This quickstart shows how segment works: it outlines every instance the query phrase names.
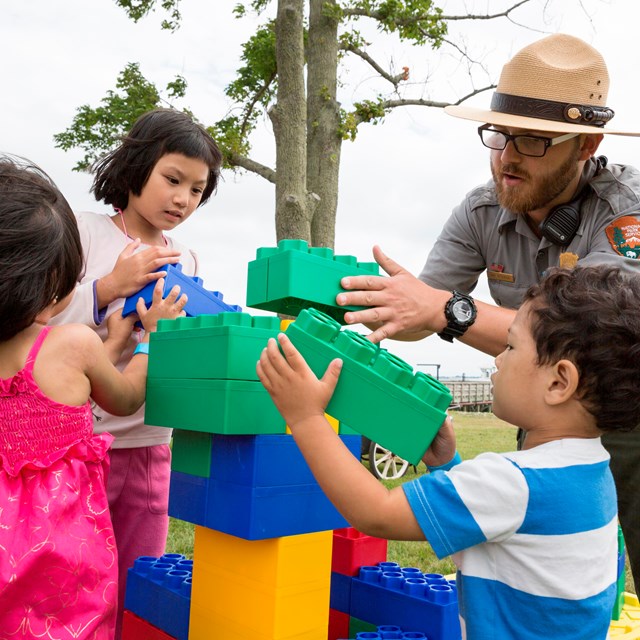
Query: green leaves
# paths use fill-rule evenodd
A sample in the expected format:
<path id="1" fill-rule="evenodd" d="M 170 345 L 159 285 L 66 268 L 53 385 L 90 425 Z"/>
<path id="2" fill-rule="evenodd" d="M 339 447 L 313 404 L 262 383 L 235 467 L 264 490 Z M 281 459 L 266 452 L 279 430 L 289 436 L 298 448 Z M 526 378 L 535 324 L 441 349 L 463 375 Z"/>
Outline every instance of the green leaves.
<path id="1" fill-rule="evenodd" d="M 137 22 L 154 10 L 158 0 L 114 0 L 117 5 L 124 9 L 130 18 L 135 22 Z M 160 0 L 160 7 L 169 14 L 169 18 L 162 21 L 161 28 L 167 30 L 174 31 L 179 28 L 181 20 L 181 15 L 179 9 L 180 0 Z"/>
<path id="2" fill-rule="evenodd" d="M 355 141 L 357 134 L 357 128 L 359 124 L 364 122 L 375 125 L 381 122 L 389 109 L 385 105 L 385 99 L 379 96 L 377 100 L 365 100 L 354 104 L 354 111 L 348 112 L 343 109 L 340 110 L 340 121 L 339 134 L 343 140 Z"/>
<path id="3" fill-rule="evenodd" d="M 64 150 L 79 148 L 84 150 L 84 156 L 73 168 L 77 171 L 86 171 L 100 157 L 117 145 L 120 139 L 131 127 L 139 115 L 161 105 L 161 96 L 159 90 L 143 76 L 137 63 L 129 63 L 116 79 L 116 91 L 109 90 L 97 108 L 86 105 L 79 107 L 70 127 L 65 131 L 54 136 L 55 146 Z M 166 94 L 172 99 L 184 97 L 187 85 L 184 78 L 177 76 L 175 80 L 167 85 Z"/>
<path id="4" fill-rule="evenodd" d="M 430 0 L 346 0 L 340 9 L 339 14 L 351 20 L 363 17 L 367 17 L 377 21 L 379 30 L 386 33 L 396 33 L 401 40 L 407 40 L 419 45 L 429 43 L 431 47 L 436 48 L 440 47 L 447 32 L 447 24 L 442 18 L 442 10 Z"/>

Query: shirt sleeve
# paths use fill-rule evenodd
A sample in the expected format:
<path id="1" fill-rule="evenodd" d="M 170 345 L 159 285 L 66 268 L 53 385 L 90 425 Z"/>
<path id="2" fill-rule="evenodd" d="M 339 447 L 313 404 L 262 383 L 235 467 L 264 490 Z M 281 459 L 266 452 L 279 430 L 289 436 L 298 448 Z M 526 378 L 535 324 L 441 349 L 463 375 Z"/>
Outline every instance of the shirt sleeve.
<path id="1" fill-rule="evenodd" d="M 451 290 L 456 289 L 466 293 L 472 292 L 476 286 L 481 273 L 485 270 L 486 262 L 481 251 L 479 239 L 470 220 L 469 200 L 467 199 L 455 208 L 443 228 L 427 259 L 425 266 L 419 276 L 420 280 L 438 289 Z"/>
<path id="2" fill-rule="evenodd" d="M 505 457 L 494 453 L 485 453 L 472 460 L 463 462 L 448 471 L 440 471 L 422 476 L 402 486 L 407 499 L 422 530 L 438 557 L 442 558 L 462 550 L 485 542 L 505 540 L 516 532 L 524 520 L 527 508 L 529 492 L 524 476 L 518 467 Z"/>
<path id="3" fill-rule="evenodd" d="M 86 263 L 91 245 L 91 232 L 85 218 L 80 214 L 76 214 L 79 232 L 84 256 L 83 265 L 72 299 L 66 308 L 52 319 L 49 324 L 58 325 L 72 323 L 80 323 L 95 328 L 100 325 L 106 314 L 106 308 L 102 310 L 97 309 L 96 279 L 84 280 L 86 273 Z"/>
<path id="4" fill-rule="evenodd" d="M 102 310 L 97 310 L 97 297 L 95 291 L 95 280 L 78 284 L 74 290 L 72 300 L 64 310 L 51 319 L 50 324 L 57 325 L 73 323 L 80 323 L 89 326 L 94 329 L 100 325 L 106 314 L 106 308 Z"/>
<path id="5" fill-rule="evenodd" d="M 618 267 L 624 271 L 636 275 L 640 273 L 640 205 L 635 205 L 631 209 L 601 221 L 590 230 L 589 252 L 579 262 L 579 266 L 590 266 L 604 264 Z"/>

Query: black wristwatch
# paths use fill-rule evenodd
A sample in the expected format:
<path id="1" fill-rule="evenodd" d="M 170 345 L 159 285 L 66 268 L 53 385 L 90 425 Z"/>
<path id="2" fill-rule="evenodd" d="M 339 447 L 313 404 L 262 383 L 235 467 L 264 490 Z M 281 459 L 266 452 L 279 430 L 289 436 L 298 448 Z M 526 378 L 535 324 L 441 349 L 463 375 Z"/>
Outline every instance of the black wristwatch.
<path id="1" fill-rule="evenodd" d="M 439 338 L 452 343 L 454 338 L 460 338 L 475 321 L 477 316 L 477 309 L 473 300 L 471 297 L 454 290 L 452 296 L 448 301 L 444 310 L 448 325 L 442 332 L 438 333 Z"/>

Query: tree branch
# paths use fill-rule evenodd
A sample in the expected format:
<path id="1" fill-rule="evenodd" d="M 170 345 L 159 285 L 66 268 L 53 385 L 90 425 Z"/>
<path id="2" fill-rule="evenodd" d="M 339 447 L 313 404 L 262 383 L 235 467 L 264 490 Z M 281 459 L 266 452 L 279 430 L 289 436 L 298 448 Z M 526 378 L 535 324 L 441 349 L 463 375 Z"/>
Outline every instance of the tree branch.
<path id="1" fill-rule="evenodd" d="M 510 18 L 510 13 L 521 6 L 532 0 L 520 0 L 504 11 L 494 14 L 477 15 L 473 14 L 459 15 L 447 16 L 449 15 L 440 15 L 439 19 L 443 21 L 474 20 L 489 20 L 504 17 Z M 382 22 L 386 19 L 387 15 L 379 11 L 369 11 L 362 9 L 345 7 L 342 10 L 344 17 L 368 17 Z M 433 15 L 429 14 L 416 14 L 410 17 L 400 18 L 393 21 L 399 26 L 412 25 L 425 20 L 433 19 Z"/>
<path id="2" fill-rule="evenodd" d="M 489 20 L 503 17 L 510 18 L 510 13 L 525 4 L 532 0 L 521 0 L 504 11 L 499 13 L 481 15 L 472 14 L 453 16 L 441 15 L 440 18 L 445 21 L 470 20 Z"/>
<path id="3" fill-rule="evenodd" d="M 497 85 L 490 85 L 479 89 L 474 90 L 458 100 L 454 102 L 445 102 L 422 99 L 396 99 L 383 101 L 379 104 L 385 109 L 390 109 L 403 106 L 420 106 L 442 108 L 452 105 L 458 105 L 470 98 L 483 92 L 490 90 L 495 89 Z"/>
<path id="4" fill-rule="evenodd" d="M 373 69 L 397 88 L 400 82 L 408 79 L 408 68 L 404 68 L 402 73 L 397 74 L 394 76 L 387 72 L 370 56 L 366 52 L 351 44 L 342 47 L 342 50 L 349 51 L 358 56 L 370 65 Z"/>
<path id="5" fill-rule="evenodd" d="M 246 135 L 246 131 L 254 108 L 268 90 L 271 84 L 275 79 L 277 74 L 273 73 L 260 89 L 256 92 L 244 111 L 245 114 L 242 121 L 240 130 L 242 138 Z"/>
<path id="6" fill-rule="evenodd" d="M 473 96 L 488 90 L 495 89 L 496 85 L 489 85 L 489 86 L 474 90 L 465 96 L 454 102 L 446 102 L 423 99 L 408 99 L 404 98 L 384 100 L 376 104 L 385 111 L 400 107 L 411 106 L 420 106 L 438 108 L 443 108 L 447 106 L 459 104 Z M 372 120 L 361 116 L 354 112 L 355 124 L 357 126 L 363 122 Z"/>
<path id="7" fill-rule="evenodd" d="M 274 184 L 276 183 L 276 171 L 251 159 L 241 155 L 232 153 L 228 159 L 230 165 L 242 168 L 253 173 L 257 174 Z"/>

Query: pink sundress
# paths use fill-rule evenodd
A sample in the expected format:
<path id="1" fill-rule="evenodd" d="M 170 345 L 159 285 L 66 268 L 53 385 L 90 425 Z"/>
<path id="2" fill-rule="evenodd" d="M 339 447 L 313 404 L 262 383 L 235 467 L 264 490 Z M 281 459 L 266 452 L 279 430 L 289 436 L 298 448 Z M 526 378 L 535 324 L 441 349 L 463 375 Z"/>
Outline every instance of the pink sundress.
<path id="1" fill-rule="evenodd" d="M 28 355 L 24 368 L 11 378 L 0 380 L 0 640 L 34 639 L 61 640 L 113 640 L 117 595 L 117 558 L 105 487 L 108 464 L 108 449 L 113 437 L 107 434 L 93 436 L 91 405 L 68 406 L 57 403 L 43 394 L 32 376 L 35 359 L 51 327 L 45 327 L 38 336 Z"/>

